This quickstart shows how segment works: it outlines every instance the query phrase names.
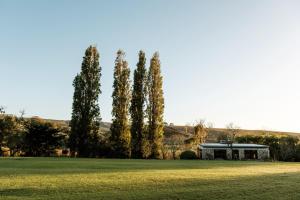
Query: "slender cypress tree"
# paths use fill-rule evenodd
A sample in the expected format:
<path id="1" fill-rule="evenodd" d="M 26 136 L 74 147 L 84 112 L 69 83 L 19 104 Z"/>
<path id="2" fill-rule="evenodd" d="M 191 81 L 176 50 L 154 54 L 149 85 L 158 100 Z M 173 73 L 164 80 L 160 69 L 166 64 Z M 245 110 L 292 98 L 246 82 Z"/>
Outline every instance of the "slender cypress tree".
<path id="1" fill-rule="evenodd" d="M 83 107 L 83 89 L 82 89 L 84 84 L 80 74 L 77 74 L 74 79 L 73 84 L 74 90 L 73 99 L 72 114 L 71 123 L 70 121 L 71 128 L 71 132 L 70 136 L 69 141 L 70 148 L 72 152 L 78 152 L 78 148 L 79 142 L 80 133 L 82 133 L 82 129 L 81 124 L 82 115 L 81 111 Z"/>
<path id="2" fill-rule="evenodd" d="M 129 123 L 129 115 L 130 93 L 131 95 L 130 86 L 130 70 L 127 63 L 124 59 L 125 54 L 122 50 L 118 50 L 115 62 L 114 75 L 113 92 L 112 96 L 113 100 L 112 107 L 112 116 L 113 116 L 111 128 L 111 135 L 110 139 L 113 152 L 115 157 L 124 158 L 129 158 L 131 154 L 131 150 L 130 145 L 131 139 Z"/>
<path id="3" fill-rule="evenodd" d="M 91 46 L 86 49 L 81 68 L 81 72 L 75 78 L 73 82 L 74 89 L 73 104 L 72 117 L 71 121 L 71 125 L 70 146 L 72 150 L 77 152 L 79 156 L 86 157 L 94 154 L 96 152 L 91 152 L 90 144 L 95 142 L 91 140 L 96 138 L 94 137 L 99 134 L 100 122 L 101 121 L 100 114 L 100 109 L 98 103 L 98 98 L 101 93 L 100 86 L 101 68 L 99 65 L 99 54 L 96 47 Z"/>
<path id="4" fill-rule="evenodd" d="M 148 116 L 149 120 L 148 123 L 149 138 L 152 145 L 152 153 L 151 157 L 158 159 L 162 158 L 162 151 L 161 153 L 163 134 L 164 124 L 163 120 L 164 108 L 163 85 L 163 78 L 161 74 L 159 54 L 156 52 L 151 59 L 149 71 L 148 76 L 148 109 Z"/>
<path id="5" fill-rule="evenodd" d="M 144 113 L 146 96 L 145 92 L 147 77 L 147 73 L 145 65 L 146 63 L 145 53 L 141 50 L 139 53 L 139 60 L 137 64 L 137 67 L 134 72 L 134 79 L 132 95 L 130 111 L 131 115 L 132 122 L 131 127 L 131 150 L 133 158 L 143 158 L 147 157 L 147 152 L 145 148 L 145 144 L 147 144 L 148 137 L 145 133 L 144 128 L 144 123 L 145 115 Z"/>

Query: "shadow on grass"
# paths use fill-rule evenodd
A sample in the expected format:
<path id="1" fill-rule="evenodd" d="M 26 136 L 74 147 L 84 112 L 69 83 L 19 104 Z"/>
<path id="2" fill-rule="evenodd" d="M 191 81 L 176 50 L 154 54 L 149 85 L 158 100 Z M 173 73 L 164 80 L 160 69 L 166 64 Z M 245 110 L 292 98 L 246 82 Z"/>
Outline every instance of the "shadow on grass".
<path id="1" fill-rule="evenodd" d="M 22 197 L 29 196 L 33 196 L 33 194 L 38 193 L 36 192 L 40 190 L 38 190 L 34 188 L 15 188 L 11 189 L 0 189 L 0 197 L 6 197 L 4 196 L 8 197 L 11 196 Z M 44 192 L 42 189 L 41 191 L 44 193 Z"/>
<path id="2" fill-rule="evenodd" d="M 43 199 L 70 199 L 74 200 L 81 199 L 160 199 L 227 199 L 232 199 L 236 200 L 241 199 L 296 199 L 300 199 L 299 186 L 300 188 L 300 172 L 295 173 L 283 173 L 270 175 L 256 176 L 245 176 L 237 177 L 221 180 L 206 180 L 195 178 L 177 179 L 156 181 L 154 180 L 145 183 L 135 182 L 121 184 L 116 182 L 116 184 L 100 183 L 91 186 L 85 186 L 84 183 L 76 186 L 65 184 L 57 188 L 43 188 L 43 185 L 39 188 L 15 188 L 0 189 L 0 198 L 19 199 L 26 196 L 26 199 L 34 199 L 37 197 L 43 197 Z"/>
<path id="3" fill-rule="evenodd" d="M 179 170 L 202 169 L 234 168 L 241 168 L 253 166 L 259 166 L 261 167 L 266 166 L 279 165 L 284 163 L 277 163 L 254 161 L 218 161 L 188 160 L 140 160 L 100 159 L 85 159 L 63 158 L 19 158 L 15 159 L 9 158 L 11 159 L 0 159 L 0 176 L 15 175 L 46 174 L 66 174 L 89 173 L 93 173 L 97 172 L 102 173 L 135 171 L 134 172 L 150 170 Z M 300 168 L 300 163 L 289 163 L 289 165 L 299 165 Z"/>

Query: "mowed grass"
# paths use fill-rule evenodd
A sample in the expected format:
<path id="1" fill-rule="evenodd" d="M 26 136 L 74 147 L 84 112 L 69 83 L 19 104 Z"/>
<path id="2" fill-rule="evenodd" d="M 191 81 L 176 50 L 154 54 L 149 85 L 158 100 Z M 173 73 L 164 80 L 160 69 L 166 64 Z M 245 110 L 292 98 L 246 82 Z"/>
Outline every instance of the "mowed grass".
<path id="1" fill-rule="evenodd" d="M 179 160 L 175 161 L 153 160 L 84 159 L 66 158 L 0 158 L 0 199 L 7 200 L 17 199 L 20 200 L 28 200 L 39 199 L 43 200 L 54 199 L 52 200 L 65 199 L 75 200 L 82 199 L 118 199 L 122 200 L 131 199 L 240 199 L 300 199 L 300 164 L 298 163 L 232 161 L 198 161 L 200 160 L 189 161 Z"/>

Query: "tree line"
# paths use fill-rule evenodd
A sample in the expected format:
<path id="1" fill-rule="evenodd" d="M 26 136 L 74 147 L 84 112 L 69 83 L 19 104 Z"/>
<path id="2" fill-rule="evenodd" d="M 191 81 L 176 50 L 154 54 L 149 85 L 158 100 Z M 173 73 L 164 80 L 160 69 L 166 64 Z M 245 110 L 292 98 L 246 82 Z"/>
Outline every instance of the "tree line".
<path id="1" fill-rule="evenodd" d="M 1 149 L 0 153 L 4 156 L 49 156 L 54 155 L 54 149 L 66 149 L 68 145 L 68 139 L 69 127 L 65 124 L 52 122 L 35 117 L 31 118 L 25 118 L 21 115 L 22 116 L 7 115 L 3 110 L 0 113 L 0 145 Z"/>

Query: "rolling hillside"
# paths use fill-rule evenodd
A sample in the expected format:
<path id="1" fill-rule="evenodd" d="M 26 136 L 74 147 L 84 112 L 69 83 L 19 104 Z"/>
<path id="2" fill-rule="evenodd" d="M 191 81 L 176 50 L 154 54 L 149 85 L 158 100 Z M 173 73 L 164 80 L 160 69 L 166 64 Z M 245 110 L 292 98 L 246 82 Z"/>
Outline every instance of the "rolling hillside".
<path id="1" fill-rule="evenodd" d="M 193 132 L 193 126 L 185 126 L 167 125 L 164 130 L 165 132 L 164 134 L 167 138 L 173 135 L 182 135 L 187 139 L 191 137 Z M 288 135 L 295 136 L 300 138 L 300 133 L 288 132 L 273 131 L 263 130 L 254 130 L 240 129 L 238 135 L 262 135 L 266 134 L 271 135 Z M 219 135 L 226 134 L 227 130 L 223 128 L 210 128 L 208 132 L 208 137 L 207 141 L 210 142 L 218 142 L 217 139 Z M 107 122 L 103 122 L 102 121 L 101 126 L 102 131 L 107 132 L 111 129 L 110 128 L 111 123 Z M 49 121 L 64 125 L 68 125 L 69 121 L 59 120 L 47 119 L 45 120 Z"/>
<path id="2" fill-rule="evenodd" d="M 190 138 L 193 132 L 193 127 L 191 126 L 166 126 L 165 129 L 165 136 L 170 136 L 174 134 L 181 134 L 188 138 L 189 136 Z M 262 130 L 254 130 L 240 129 L 238 135 L 262 135 L 266 134 L 271 135 L 288 135 L 295 136 L 300 138 L 300 133 L 286 132 L 281 132 Z M 227 130 L 223 128 L 209 128 L 208 133 L 208 137 L 207 141 L 210 142 L 218 142 L 217 139 L 219 135 L 226 134 Z"/>

